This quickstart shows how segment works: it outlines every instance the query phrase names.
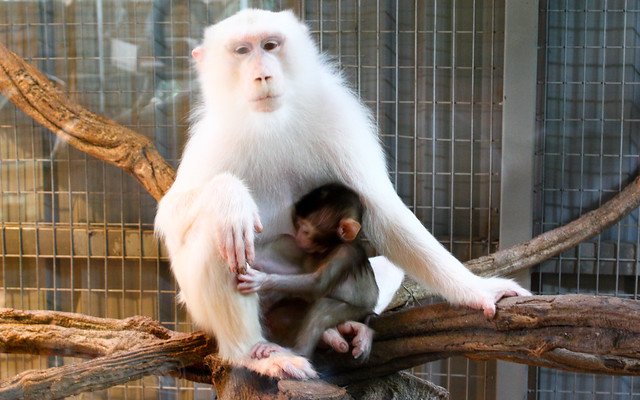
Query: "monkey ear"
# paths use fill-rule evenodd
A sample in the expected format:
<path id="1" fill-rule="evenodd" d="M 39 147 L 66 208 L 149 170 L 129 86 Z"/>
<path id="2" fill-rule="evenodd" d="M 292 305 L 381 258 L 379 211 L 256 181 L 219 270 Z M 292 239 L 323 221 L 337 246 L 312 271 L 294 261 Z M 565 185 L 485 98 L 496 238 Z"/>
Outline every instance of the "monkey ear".
<path id="1" fill-rule="evenodd" d="M 338 229 L 338 233 L 342 240 L 346 242 L 349 242 L 354 240 L 358 234 L 361 228 L 360 223 L 355 220 L 351 218 L 346 218 L 341 220 Z"/>
<path id="2" fill-rule="evenodd" d="M 202 46 L 198 46 L 192 50 L 192 55 L 197 64 L 201 64 L 199 63 L 203 60 L 204 54 L 204 49 Z"/>

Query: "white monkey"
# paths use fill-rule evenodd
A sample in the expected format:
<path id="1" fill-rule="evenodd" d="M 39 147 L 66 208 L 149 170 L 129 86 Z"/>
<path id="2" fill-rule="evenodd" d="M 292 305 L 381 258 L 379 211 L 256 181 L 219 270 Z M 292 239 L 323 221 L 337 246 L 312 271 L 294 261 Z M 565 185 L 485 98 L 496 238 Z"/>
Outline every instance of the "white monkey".
<path id="1" fill-rule="evenodd" d="M 241 294 L 236 287 L 235 274 L 255 259 L 254 243 L 268 243 L 281 234 L 291 233 L 291 206 L 301 195 L 327 182 L 342 181 L 360 193 L 365 206 L 364 233 L 386 258 L 373 265 L 393 268 L 387 259 L 438 292 L 450 302 L 484 310 L 486 317 L 494 316 L 496 301 L 505 296 L 530 295 L 513 281 L 497 278 L 486 279 L 473 275 L 430 234 L 396 194 L 387 174 L 386 164 L 376 128 L 369 111 L 347 87 L 342 78 L 319 52 L 306 27 L 289 11 L 276 13 L 259 10 L 245 10 L 206 29 L 203 44 L 192 52 L 198 69 L 203 101 L 194 114 L 194 120 L 174 185 L 160 202 L 155 222 L 157 231 L 165 240 L 182 298 L 195 322 L 217 338 L 220 356 L 231 362 L 270 376 L 302 378 L 315 377 L 316 373 L 306 359 L 283 350 L 262 359 L 251 358 L 251 348 L 264 341 L 260 328 L 258 296 Z M 388 284 L 380 282 L 382 293 Z"/>

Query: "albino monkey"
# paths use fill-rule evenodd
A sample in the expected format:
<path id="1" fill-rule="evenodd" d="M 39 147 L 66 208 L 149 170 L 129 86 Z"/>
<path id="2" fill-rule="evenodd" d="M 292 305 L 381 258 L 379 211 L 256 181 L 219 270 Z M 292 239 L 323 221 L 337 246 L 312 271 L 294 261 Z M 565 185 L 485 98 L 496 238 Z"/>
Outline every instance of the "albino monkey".
<path id="1" fill-rule="evenodd" d="M 261 329 L 257 294 L 242 294 L 236 287 L 236 275 L 255 260 L 254 238 L 258 245 L 271 242 L 281 234 L 292 234 L 291 208 L 295 200 L 312 189 L 328 182 L 343 182 L 359 193 L 365 207 L 363 231 L 377 250 L 387 258 L 380 263 L 393 269 L 392 262 L 439 293 L 449 302 L 483 310 L 488 318 L 495 314 L 495 302 L 502 297 L 530 294 L 514 282 L 499 278 L 481 278 L 471 273 L 434 238 L 398 197 L 388 177 L 384 155 L 371 114 L 348 87 L 338 72 L 319 52 L 306 27 L 290 11 L 277 13 L 259 10 L 244 10 L 206 29 L 203 44 L 192 51 L 198 71 L 203 101 L 194 113 L 194 119 L 175 183 L 160 202 L 155 224 L 168 249 L 174 274 L 181 290 L 181 297 L 196 324 L 215 336 L 221 357 L 232 363 L 274 377 L 310 378 L 317 375 L 306 359 L 284 350 L 261 359 L 251 358 L 252 349 L 264 341 Z M 388 284 L 377 280 L 381 293 L 389 292 Z"/>
<path id="2" fill-rule="evenodd" d="M 332 183 L 320 187 L 307 194 L 295 204 L 293 220 L 295 231 L 293 236 L 283 235 L 273 243 L 289 260 L 292 269 L 300 268 L 301 274 L 271 274 L 248 268 L 247 273 L 238 275 L 238 288 L 243 293 L 277 291 L 271 301 L 276 301 L 279 296 L 297 296 L 313 301 L 304 318 L 299 331 L 296 335 L 294 351 L 309 358 L 325 330 L 349 320 L 360 320 L 372 313 L 378 298 L 378 289 L 373 271 L 359 236 L 364 208 L 357 193 L 342 184 Z M 251 355 L 255 358 L 263 358 L 282 348 L 272 344 L 263 344 L 254 349 Z M 353 357 L 367 359 L 370 348 L 357 346 Z M 256 266 L 265 270 L 281 269 L 281 265 L 274 266 L 256 261 Z M 368 344 L 358 343 L 364 347 Z"/>

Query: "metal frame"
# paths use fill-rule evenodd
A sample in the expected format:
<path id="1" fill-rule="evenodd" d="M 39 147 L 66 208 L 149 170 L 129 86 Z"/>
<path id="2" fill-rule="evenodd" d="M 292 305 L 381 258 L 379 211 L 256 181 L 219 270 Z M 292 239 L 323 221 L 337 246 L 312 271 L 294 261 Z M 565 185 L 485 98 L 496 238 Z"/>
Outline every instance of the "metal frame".
<path id="1" fill-rule="evenodd" d="M 507 248 L 530 239 L 532 234 L 534 163 L 536 92 L 538 12 L 538 0 L 533 0 L 506 3 L 505 25 L 503 126 L 502 137 L 502 168 L 500 214 L 500 248 Z M 496 399 L 501 400 L 523 399 L 526 395 L 527 366 L 501 361 L 497 361 Z M 530 275 L 527 271 L 518 275 L 518 281 L 526 287 L 530 286 Z"/>

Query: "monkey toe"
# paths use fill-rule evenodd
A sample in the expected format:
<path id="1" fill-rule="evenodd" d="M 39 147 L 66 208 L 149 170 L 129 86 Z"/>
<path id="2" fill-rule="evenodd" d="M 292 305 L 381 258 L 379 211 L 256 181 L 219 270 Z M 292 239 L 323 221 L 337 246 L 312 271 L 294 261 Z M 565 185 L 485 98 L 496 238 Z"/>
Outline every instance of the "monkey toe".
<path id="1" fill-rule="evenodd" d="M 251 354 L 239 361 L 241 365 L 258 373 L 264 375 L 279 379 L 296 379 L 301 380 L 310 379 L 314 379 L 319 376 L 311 364 L 306 358 L 294 354 L 281 347 L 282 351 L 271 352 L 266 358 L 253 358 Z"/>

